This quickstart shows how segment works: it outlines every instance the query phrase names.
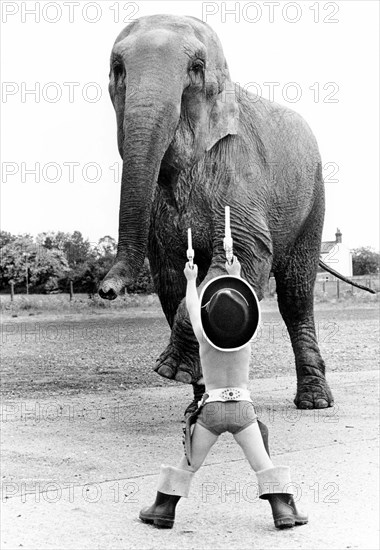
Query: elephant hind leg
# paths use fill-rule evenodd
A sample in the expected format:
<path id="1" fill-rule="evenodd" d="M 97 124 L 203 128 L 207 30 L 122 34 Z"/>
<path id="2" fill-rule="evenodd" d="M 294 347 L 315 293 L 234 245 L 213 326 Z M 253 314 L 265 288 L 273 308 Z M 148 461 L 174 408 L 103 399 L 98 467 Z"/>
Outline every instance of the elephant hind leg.
<path id="1" fill-rule="evenodd" d="M 278 302 L 280 311 L 288 330 L 290 337 L 295 357 L 297 378 L 297 392 L 294 402 L 299 409 L 327 408 L 333 405 L 333 397 L 325 377 L 325 364 L 322 358 L 317 340 L 314 319 L 314 287 L 320 250 L 320 236 L 316 235 L 317 223 L 310 225 L 306 224 L 304 231 L 298 238 L 292 251 L 285 265 L 275 273 Z"/>

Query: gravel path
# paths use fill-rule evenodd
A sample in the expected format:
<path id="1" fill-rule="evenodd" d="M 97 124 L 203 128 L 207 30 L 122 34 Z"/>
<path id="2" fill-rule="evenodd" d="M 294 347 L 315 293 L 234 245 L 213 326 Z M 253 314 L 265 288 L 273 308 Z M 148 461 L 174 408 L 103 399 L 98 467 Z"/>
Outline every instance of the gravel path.
<path id="1" fill-rule="evenodd" d="M 128 340 L 110 342 L 110 335 L 63 340 L 23 342 L 20 335 L 7 330 L 8 341 L 3 343 L 2 465 L 2 549 L 47 549 L 219 549 L 242 548 L 311 549 L 378 548 L 378 432 L 377 311 L 369 308 L 361 310 L 321 311 L 317 315 L 322 337 L 321 344 L 329 369 L 328 379 L 337 403 L 333 408 L 319 411 L 297 411 L 292 402 L 296 386 L 290 345 L 279 331 L 277 312 L 264 312 L 264 328 L 271 328 L 274 339 L 262 337 L 255 343 L 251 388 L 259 416 L 269 427 L 271 451 L 275 464 L 290 464 L 300 501 L 310 514 L 310 524 L 283 532 L 274 529 L 268 504 L 257 499 L 256 479 L 231 436 L 222 435 L 195 478 L 190 497 L 179 502 L 176 524 L 172 531 L 160 531 L 137 520 L 140 508 L 153 500 L 160 463 L 175 464 L 182 452 L 181 433 L 182 412 L 191 398 L 191 388 L 162 379 L 151 373 L 151 360 L 167 341 L 168 331 L 160 315 L 142 314 L 128 325 L 128 316 L 65 320 L 81 329 L 95 322 L 105 328 L 118 321 L 128 328 Z M 34 324 L 35 320 L 16 320 L 20 324 Z"/>

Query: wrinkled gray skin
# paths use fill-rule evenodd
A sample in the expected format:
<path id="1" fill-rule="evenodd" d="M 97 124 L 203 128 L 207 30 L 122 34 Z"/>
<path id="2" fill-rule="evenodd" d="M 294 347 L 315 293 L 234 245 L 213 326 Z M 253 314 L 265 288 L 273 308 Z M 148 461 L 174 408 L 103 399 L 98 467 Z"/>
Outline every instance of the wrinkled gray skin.
<path id="1" fill-rule="evenodd" d="M 200 288 L 211 278 L 224 274 L 225 254 L 223 248 L 225 204 L 230 206 L 234 251 L 242 265 L 242 276 L 250 282 L 261 300 L 271 270 L 275 274 L 279 308 L 289 332 L 295 356 L 297 376 L 296 406 L 300 408 L 324 408 L 332 405 L 333 399 L 325 378 L 325 366 L 316 340 L 313 309 L 313 290 L 319 256 L 324 213 L 324 189 L 319 151 L 314 137 L 305 121 L 295 112 L 248 93 L 231 83 L 228 69 L 218 37 L 208 25 L 192 17 L 154 15 L 136 20 L 125 28 L 117 38 L 112 51 L 109 89 L 117 118 L 119 152 L 123 160 L 120 207 L 118 252 L 115 264 L 102 282 L 99 292 L 103 298 L 114 299 L 126 285 L 135 279 L 148 252 L 155 288 L 172 331 L 169 344 L 158 360 L 156 370 L 160 375 L 188 383 L 198 382 L 201 377 L 198 348 L 188 317 L 184 300 L 186 283 L 183 271 L 186 260 L 187 228 L 191 226 Z"/>

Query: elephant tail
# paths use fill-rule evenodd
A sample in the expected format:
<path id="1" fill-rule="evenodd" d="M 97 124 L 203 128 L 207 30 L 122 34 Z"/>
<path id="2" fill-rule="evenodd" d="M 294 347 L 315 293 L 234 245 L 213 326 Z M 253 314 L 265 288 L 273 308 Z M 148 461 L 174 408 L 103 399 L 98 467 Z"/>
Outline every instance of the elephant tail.
<path id="1" fill-rule="evenodd" d="M 319 260 L 319 266 L 323 268 L 326 271 L 330 273 L 345 282 L 352 285 L 353 286 L 371 293 L 376 295 L 376 291 L 365 286 L 359 284 L 344 276 L 338 272 L 331 268 L 325 263 L 321 260 Z"/>

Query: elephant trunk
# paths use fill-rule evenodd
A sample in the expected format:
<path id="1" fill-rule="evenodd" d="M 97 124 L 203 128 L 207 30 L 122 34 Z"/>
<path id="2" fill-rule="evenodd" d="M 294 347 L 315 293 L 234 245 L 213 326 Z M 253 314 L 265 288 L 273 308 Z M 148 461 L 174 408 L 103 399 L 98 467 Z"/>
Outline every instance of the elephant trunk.
<path id="1" fill-rule="evenodd" d="M 149 230 L 151 208 L 153 199 L 154 189 L 158 176 L 162 159 L 173 137 L 179 118 L 179 110 L 169 100 L 161 98 L 161 103 L 157 106 L 157 97 L 164 95 L 151 90 L 150 101 L 146 99 L 132 101 L 128 99 L 123 118 L 123 164 L 119 219 L 119 232 L 118 249 L 115 263 L 101 284 L 99 291 L 100 297 L 113 300 L 125 286 L 133 282 L 141 269 L 146 253 Z"/>

